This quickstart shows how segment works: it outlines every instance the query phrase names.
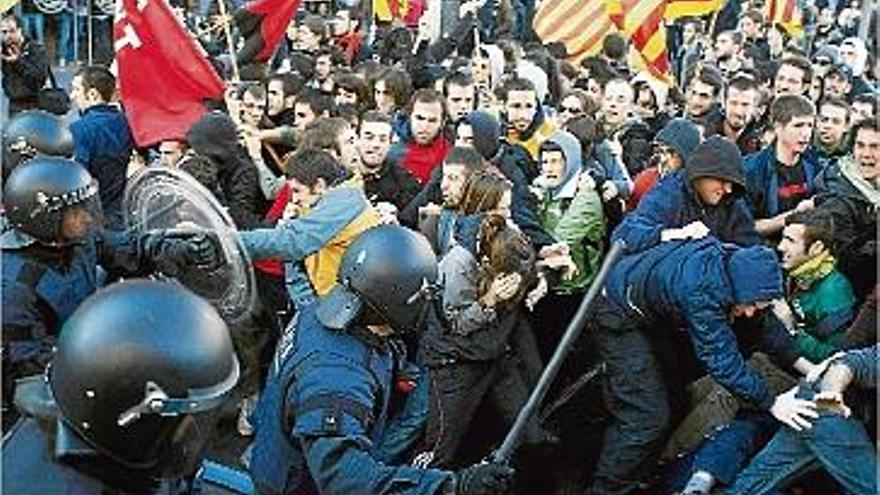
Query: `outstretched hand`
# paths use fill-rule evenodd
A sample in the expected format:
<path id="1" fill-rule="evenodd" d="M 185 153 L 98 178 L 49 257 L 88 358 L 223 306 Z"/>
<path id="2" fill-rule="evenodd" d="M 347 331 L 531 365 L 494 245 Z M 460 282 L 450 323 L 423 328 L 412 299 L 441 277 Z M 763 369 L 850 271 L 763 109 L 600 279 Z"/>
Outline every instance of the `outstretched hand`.
<path id="1" fill-rule="evenodd" d="M 819 417 L 817 410 L 816 403 L 810 400 L 800 399 L 795 396 L 799 388 L 797 386 L 777 397 L 770 409 L 770 413 L 779 421 L 798 431 L 812 428 L 811 420 Z"/>

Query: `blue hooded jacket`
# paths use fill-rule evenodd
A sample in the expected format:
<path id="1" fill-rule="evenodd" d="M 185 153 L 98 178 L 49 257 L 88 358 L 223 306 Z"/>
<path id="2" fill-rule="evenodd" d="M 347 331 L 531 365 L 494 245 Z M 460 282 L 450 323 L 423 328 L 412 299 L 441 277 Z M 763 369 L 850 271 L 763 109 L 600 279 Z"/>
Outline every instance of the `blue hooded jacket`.
<path id="1" fill-rule="evenodd" d="M 721 137 L 711 137 L 696 147 L 688 157 L 685 168 L 675 172 L 664 178 L 644 196 L 634 213 L 625 218 L 615 231 L 612 238 L 626 240 L 628 253 L 637 252 L 651 247 L 660 242 L 662 230 L 670 228 L 679 228 L 698 220 L 703 222 L 712 234 L 723 241 L 743 246 L 761 244 L 763 240 L 755 229 L 755 222 L 744 199 L 746 192 L 746 180 L 742 157 L 735 143 Z M 718 205 L 705 205 L 693 184 L 700 179 L 709 177 L 727 181 L 732 185 L 733 193 L 725 196 Z"/>
<path id="2" fill-rule="evenodd" d="M 729 325 L 728 313 L 732 305 L 770 300 L 783 295 L 781 271 L 773 251 L 765 246 L 754 246 L 730 251 L 712 236 L 696 241 L 676 241 L 664 243 L 641 253 L 624 257 L 613 269 L 604 287 L 604 298 L 612 312 L 628 323 L 649 331 L 674 325 L 686 326 L 695 354 L 707 373 L 731 392 L 766 409 L 772 405 L 774 397 L 762 378 L 748 367 L 738 349 L 736 338 Z"/>
<path id="3" fill-rule="evenodd" d="M 699 219 L 707 226 L 712 234 L 723 241 L 743 246 L 763 244 L 763 240 L 756 231 L 753 217 L 744 199 L 730 199 L 717 206 L 707 206 L 702 204 L 684 170 L 679 170 L 665 177 L 644 196 L 636 210 L 625 217 L 612 234 L 612 240 L 623 239 L 627 244 L 626 253 L 636 253 L 652 247 L 660 243 L 662 230 L 669 228 L 679 228 Z"/>

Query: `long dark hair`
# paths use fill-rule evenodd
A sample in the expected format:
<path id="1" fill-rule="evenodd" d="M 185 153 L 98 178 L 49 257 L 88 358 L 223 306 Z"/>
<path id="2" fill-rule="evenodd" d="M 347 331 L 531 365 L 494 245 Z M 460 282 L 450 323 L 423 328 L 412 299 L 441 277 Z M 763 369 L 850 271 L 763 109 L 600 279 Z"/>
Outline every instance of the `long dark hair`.
<path id="1" fill-rule="evenodd" d="M 507 219 L 500 215 L 488 213 L 482 222 L 478 234 L 477 257 L 480 261 L 480 279 L 478 285 L 480 294 L 485 294 L 495 277 L 501 274 L 519 273 L 522 278 L 516 295 L 506 302 L 514 305 L 518 304 L 537 280 L 536 253 L 528 239 L 518 230 L 508 224 Z"/>

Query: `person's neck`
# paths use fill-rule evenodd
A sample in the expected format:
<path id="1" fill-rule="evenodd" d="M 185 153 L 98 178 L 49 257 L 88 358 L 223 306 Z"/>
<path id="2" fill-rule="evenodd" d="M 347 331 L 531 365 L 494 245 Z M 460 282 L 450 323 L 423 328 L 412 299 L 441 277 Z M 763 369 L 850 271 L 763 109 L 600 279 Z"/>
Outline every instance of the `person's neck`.
<path id="1" fill-rule="evenodd" d="M 383 169 L 384 161 L 377 164 L 368 164 L 363 161 L 362 166 L 363 169 L 362 174 L 365 178 L 368 177 L 379 177 Z"/>
<path id="2" fill-rule="evenodd" d="M 747 125 L 742 127 L 739 129 L 735 129 L 729 125 L 729 123 L 726 119 L 723 124 L 723 132 L 726 137 L 731 140 L 735 142 L 740 136 L 744 130 Z"/>
<path id="3" fill-rule="evenodd" d="M 795 166 L 800 157 L 800 153 L 799 153 L 777 141 L 775 148 L 775 154 L 777 161 L 786 166 Z"/>

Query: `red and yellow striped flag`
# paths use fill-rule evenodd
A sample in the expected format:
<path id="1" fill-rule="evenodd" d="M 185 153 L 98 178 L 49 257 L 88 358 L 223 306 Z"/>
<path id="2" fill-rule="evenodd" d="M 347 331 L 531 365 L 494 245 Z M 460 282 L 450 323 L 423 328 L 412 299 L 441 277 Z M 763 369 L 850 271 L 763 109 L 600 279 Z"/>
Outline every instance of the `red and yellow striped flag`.
<path id="1" fill-rule="evenodd" d="M 666 5 L 665 0 L 605 0 L 609 16 L 620 31 L 629 38 L 633 46 L 643 58 L 647 69 L 656 78 L 665 82 L 670 82 L 669 63 L 667 55 L 666 30 L 663 22 Z"/>
<path id="2" fill-rule="evenodd" d="M 765 16 L 771 24 L 778 24 L 782 26 L 788 34 L 798 39 L 804 35 L 801 13 L 797 5 L 797 0 L 768 0 L 765 9 Z"/>
<path id="3" fill-rule="evenodd" d="M 664 14 L 664 20 L 671 21 L 686 17 L 700 17 L 714 12 L 722 8 L 723 0 L 668 0 Z"/>
<path id="4" fill-rule="evenodd" d="M 575 63 L 588 56 L 598 53 L 601 49 L 604 37 L 609 33 L 616 30 L 606 10 L 605 0 L 545 0 L 540 5 L 534 17 L 533 26 L 534 30 L 544 43 L 560 42 L 565 45 L 570 60 Z"/>

